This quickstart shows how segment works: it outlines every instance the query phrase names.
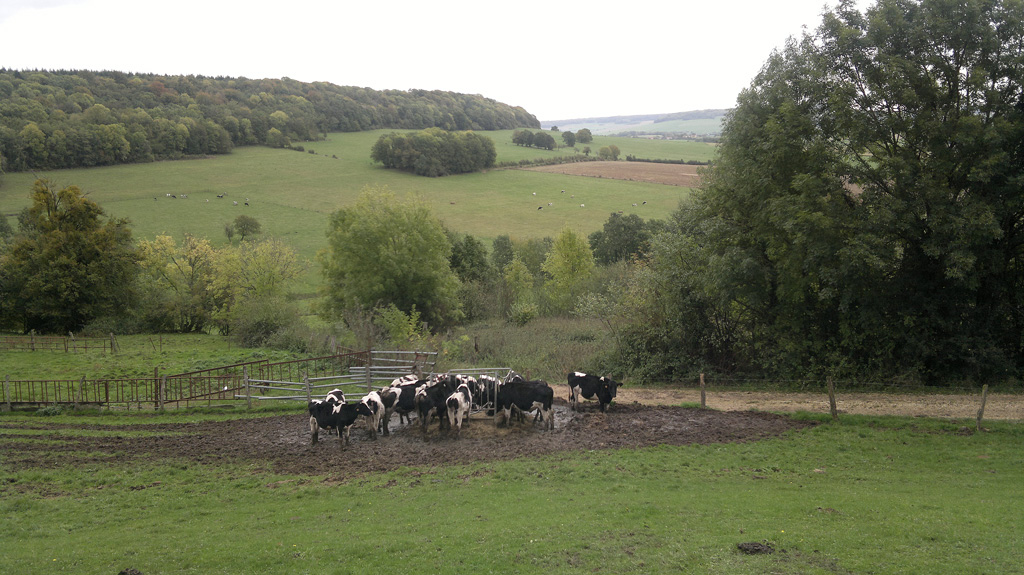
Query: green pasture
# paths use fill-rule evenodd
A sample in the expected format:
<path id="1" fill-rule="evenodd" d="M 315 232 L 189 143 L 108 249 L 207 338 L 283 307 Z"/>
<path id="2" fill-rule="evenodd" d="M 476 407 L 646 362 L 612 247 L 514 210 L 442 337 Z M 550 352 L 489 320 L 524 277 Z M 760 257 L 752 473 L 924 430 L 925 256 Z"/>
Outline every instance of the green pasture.
<path id="1" fill-rule="evenodd" d="M 175 573 L 399 573 L 422 570 L 438 573 L 588 573 L 811 574 L 857 573 L 970 574 L 1020 573 L 1024 558 L 1023 427 L 1020 422 L 994 422 L 984 432 L 971 433 L 970 422 L 845 416 L 840 420 L 760 442 L 581 452 L 447 467 L 415 467 L 338 482 L 329 476 L 280 475 L 261 462 L 206 463 L 184 460 L 125 466 L 108 464 L 100 452 L 79 467 L 62 464 L 56 455 L 48 469 L 14 468 L 0 459 L 0 573 L 116 573 L 130 567 L 148 575 Z M 67 415 L 51 417 L 0 414 L 0 445 L 43 439 L 10 432 L 11 425 L 35 422 L 116 432 L 108 417 Z M 744 555 L 736 547 L 744 542 L 768 543 L 776 551 L 769 555 Z M 306 457 L 331 457 L 334 444 L 328 441 Z M 146 423 L 166 423 L 161 416 L 118 416 Z"/>
<path id="2" fill-rule="evenodd" d="M 180 239 L 185 233 L 208 238 L 215 246 L 227 243 L 223 225 L 243 213 L 254 217 L 261 223 L 264 234 L 284 239 L 304 258 L 314 263 L 317 251 L 324 247 L 328 214 L 352 203 L 367 186 L 386 186 L 400 195 L 417 194 L 429 203 L 440 220 L 455 231 L 473 234 L 488 245 L 495 236 L 505 234 L 520 238 L 555 236 L 565 225 L 587 234 L 600 228 L 612 212 L 635 213 L 646 219 L 667 217 L 689 191 L 682 187 L 505 169 L 443 178 L 427 178 L 383 169 L 369 159 L 369 149 L 382 132 L 331 133 L 326 141 L 303 143 L 308 152 L 245 146 L 227 155 L 200 159 L 34 173 L 11 173 L 0 178 L 0 214 L 14 215 L 29 204 L 30 189 L 36 177 L 47 177 L 62 186 L 76 184 L 111 215 L 130 219 L 136 238 L 149 239 L 164 233 Z M 592 150 L 613 142 L 626 154 L 648 157 L 707 160 L 713 148 L 705 144 L 648 141 L 639 139 L 595 137 Z M 495 141 L 500 161 L 573 154 L 571 148 L 548 151 L 511 145 L 511 131 L 489 132 Z M 320 280 L 317 265 L 313 263 L 297 291 L 312 294 Z"/>

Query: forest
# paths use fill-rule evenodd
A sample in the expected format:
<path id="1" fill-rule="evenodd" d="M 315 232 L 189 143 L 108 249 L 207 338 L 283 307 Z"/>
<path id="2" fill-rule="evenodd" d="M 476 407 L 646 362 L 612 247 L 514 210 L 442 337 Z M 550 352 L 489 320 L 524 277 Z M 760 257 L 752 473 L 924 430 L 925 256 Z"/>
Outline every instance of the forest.
<path id="1" fill-rule="evenodd" d="M 327 133 L 388 129 L 496 130 L 540 126 L 538 119 L 526 111 L 478 95 L 422 90 L 399 91 L 340 86 L 324 82 L 306 83 L 288 79 L 262 79 L 134 74 L 109 71 L 23 71 L 0 69 L 0 172 L 110 165 L 228 153 L 234 146 L 251 145 L 289 147 L 292 142 L 317 140 Z"/>

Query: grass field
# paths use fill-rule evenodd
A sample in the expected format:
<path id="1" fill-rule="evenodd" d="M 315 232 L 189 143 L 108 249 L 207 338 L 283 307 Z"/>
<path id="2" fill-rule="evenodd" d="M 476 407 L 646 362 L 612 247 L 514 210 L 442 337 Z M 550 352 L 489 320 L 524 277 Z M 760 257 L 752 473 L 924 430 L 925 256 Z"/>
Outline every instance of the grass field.
<path id="1" fill-rule="evenodd" d="M 0 462 L 0 573 L 68 572 L 112 574 L 131 567 L 147 575 L 170 573 L 349 573 L 430 571 L 437 573 L 716 573 L 755 574 L 912 573 L 917 574 L 1020 573 L 1024 558 L 1023 428 L 1020 423 L 992 423 L 984 433 L 963 433 L 963 423 L 913 418 L 847 418 L 756 443 L 676 446 L 582 452 L 444 467 L 415 467 L 338 482 L 329 476 L 279 475 L 257 461 L 226 463 L 174 460 L 127 467 L 105 465 L 99 452 L 94 463 L 68 467 L 57 460 L 44 469 L 14 469 Z M 181 415 L 98 416 L 66 415 L 52 417 L 0 414 L 0 444 L 35 441 L 42 447 L 84 427 L 99 435 L 115 434 L 126 419 L 159 427 L 184 421 Z M 65 431 L 40 434 L 10 432 L 9 424 L 58 425 Z M 776 551 L 769 555 L 744 555 L 736 547 L 744 542 L 768 543 Z M 224 418 L 199 412 L 186 419 Z"/>
<path id="2" fill-rule="evenodd" d="M 76 184 L 111 215 L 130 219 L 136 238 L 148 239 L 164 233 L 180 238 L 186 233 L 209 238 L 215 246 L 227 243 L 223 225 L 244 212 L 260 221 L 265 234 L 283 238 L 302 256 L 313 262 L 316 252 L 324 246 L 328 214 L 353 202 L 366 186 L 386 186 L 399 195 L 418 194 L 432 206 L 435 214 L 453 230 L 472 234 L 488 244 L 497 234 L 523 238 L 554 236 L 566 224 L 586 234 L 600 228 L 612 212 L 635 213 L 646 219 L 667 217 L 688 191 L 677 187 L 503 169 L 443 178 L 426 178 L 383 169 L 369 160 L 369 149 L 382 132 L 331 134 L 326 141 L 302 144 L 316 154 L 261 147 L 240 147 L 228 155 L 202 159 L 37 173 L 7 173 L 0 181 L 0 214 L 15 214 L 29 204 L 29 192 L 36 176 L 47 177 L 62 186 Z M 615 142 L 624 155 L 707 161 L 715 148 L 690 142 L 655 142 L 639 139 L 595 137 L 592 150 Z M 567 149 L 551 151 L 513 146 L 510 131 L 488 132 L 495 142 L 501 162 L 573 154 Z M 313 264 L 296 291 L 312 294 L 320 280 L 317 266 Z M 562 189 L 576 196 L 571 202 L 563 202 Z M 187 195 L 188 199 L 170 199 L 166 194 Z M 638 200 L 648 201 L 646 205 L 632 206 Z"/>

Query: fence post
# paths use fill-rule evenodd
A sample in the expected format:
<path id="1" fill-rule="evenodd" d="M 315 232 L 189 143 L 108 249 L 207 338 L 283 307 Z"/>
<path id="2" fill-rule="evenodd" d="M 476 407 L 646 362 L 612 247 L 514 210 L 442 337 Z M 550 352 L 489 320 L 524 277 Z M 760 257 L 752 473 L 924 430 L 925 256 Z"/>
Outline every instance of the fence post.
<path id="1" fill-rule="evenodd" d="M 248 373 L 248 366 L 243 366 L 243 382 L 245 390 L 247 407 L 248 410 L 251 410 L 251 398 L 250 385 Z"/>
<path id="2" fill-rule="evenodd" d="M 78 387 L 76 391 L 76 397 L 74 405 L 75 409 L 79 409 L 79 405 L 82 401 L 82 397 L 87 377 L 83 376 L 80 381 Z"/>
<path id="3" fill-rule="evenodd" d="M 981 405 L 977 413 L 976 430 L 980 431 L 981 427 L 981 423 L 986 403 L 987 397 L 988 388 L 988 384 L 983 385 Z"/>
<path id="4" fill-rule="evenodd" d="M 371 392 L 372 380 L 371 374 L 372 360 L 372 348 L 367 351 L 367 356 L 365 374 L 365 378 L 367 393 Z"/>
<path id="5" fill-rule="evenodd" d="M 705 374 L 701 372 L 700 377 L 700 407 L 705 410 L 706 407 L 705 379 Z"/>
<path id="6" fill-rule="evenodd" d="M 5 411 L 11 411 L 12 409 L 11 398 L 9 390 L 9 375 L 5 375 L 3 386 L 3 390 L 5 401 Z"/>
<path id="7" fill-rule="evenodd" d="M 168 376 L 164 375 L 158 380 L 157 406 L 160 411 L 164 410 L 164 406 L 166 391 L 166 387 L 167 377 Z"/>
<path id="8" fill-rule="evenodd" d="M 113 332 L 110 332 L 110 344 L 111 354 L 116 354 L 118 350 L 117 347 L 117 341 L 115 336 Z"/>
<path id="9" fill-rule="evenodd" d="M 310 383 L 308 375 L 308 372 L 306 372 L 303 377 L 303 381 L 305 385 L 305 388 L 307 396 L 307 404 L 312 401 L 311 396 L 311 392 Z"/>
<path id="10" fill-rule="evenodd" d="M 834 421 L 838 421 L 838 416 L 834 381 L 831 376 L 827 376 L 827 384 L 831 416 Z"/>

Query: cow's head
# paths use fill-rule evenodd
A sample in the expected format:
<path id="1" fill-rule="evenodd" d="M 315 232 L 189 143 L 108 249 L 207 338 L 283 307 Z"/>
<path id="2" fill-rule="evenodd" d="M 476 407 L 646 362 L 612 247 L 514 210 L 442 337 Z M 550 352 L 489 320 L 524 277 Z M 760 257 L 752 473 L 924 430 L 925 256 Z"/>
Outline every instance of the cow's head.
<path id="1" fill-rule="evenodd" d="M 617 394 L 617 387 L 622 384 L 615 381 L 608 377 L 600 377 L 602 389 L 606 390 L 609 398 L 615 398 Z"/>

